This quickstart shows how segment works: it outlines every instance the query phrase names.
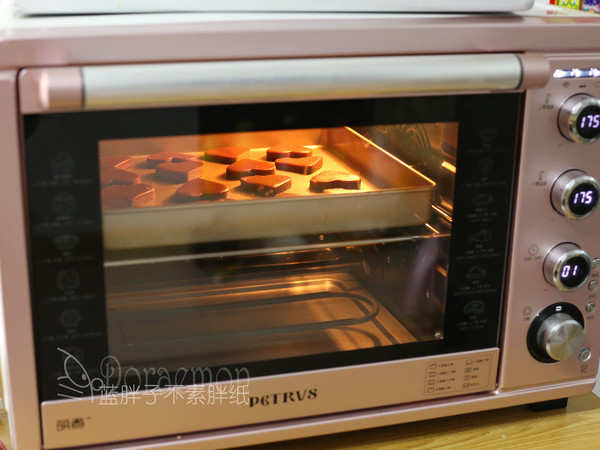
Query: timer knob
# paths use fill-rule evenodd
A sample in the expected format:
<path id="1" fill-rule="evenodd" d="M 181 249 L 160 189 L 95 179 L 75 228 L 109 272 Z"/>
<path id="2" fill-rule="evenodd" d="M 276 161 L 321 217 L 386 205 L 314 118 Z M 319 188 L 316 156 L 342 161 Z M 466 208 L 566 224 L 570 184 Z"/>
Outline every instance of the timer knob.
<path id="1" fill-rule="evenodd" d="M 554 208 L 557 212 L 571 219 L 581 219 L 586 217 L 592 213 L 597 207 L 600 191 L 600 185 L 595 179 L 584 172 L 580 170 L 570 170 L 560 175 L 553 184 L 551 191 L 551 201 Z"/>
<path id="2" fill-rule="evenodd" d="M 579 352 L 583 344 L 584 338 L 584 330 L 582 325 L 576 320 L 566 313 L 560 312 L 552 315 L 542 322 L 538 329 L 536 339 L 539 350 L 550 358 L 555 361 L 561 361 L 570 357 Z"/>
<path id="3" fill-rule="evenodd" d="M 543 271 L 546 281 L 560 290 L 565 291 L 571 291 L 579 288 L 586 282 L 591 270 L 592 261 L 588 254 L 575 244 L 566 242 L 559 244 L 548 253 L 543 264 Z"/>
<path id="4" fill-rule="evenodd" d="M 578 94 L 571 97 L 564 102 L 560 109 L 558 117 L 558 125 L 563 136 L 569 140 L 579 143 L 589 143 L 594 141 L 600 137 L 600 100 L 585 94 Z"/>

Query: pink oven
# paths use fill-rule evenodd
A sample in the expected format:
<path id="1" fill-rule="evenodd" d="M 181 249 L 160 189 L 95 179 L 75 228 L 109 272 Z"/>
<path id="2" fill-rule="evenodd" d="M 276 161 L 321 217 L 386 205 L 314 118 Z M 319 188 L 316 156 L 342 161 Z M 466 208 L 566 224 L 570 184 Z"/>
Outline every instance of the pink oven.
<path id="1" fill-rule="evenodd" d="M 554 407 L 593 388 L 598 364 L 600 328 L 595 317 L 600 273 L 599 202 L 600 154 L 600 21 L 592 15 L 565 16 L 539 9 L 527 13 L 477 16 L 455 15 L 234 13 L 8 18 L 2 32 L 0 86 L 3 146 L 0 252 L 3 330 L 3 371 L 12 435 L 18 448 L 188 448 L 236 446 L 365 428 L 528 403 Z"/>

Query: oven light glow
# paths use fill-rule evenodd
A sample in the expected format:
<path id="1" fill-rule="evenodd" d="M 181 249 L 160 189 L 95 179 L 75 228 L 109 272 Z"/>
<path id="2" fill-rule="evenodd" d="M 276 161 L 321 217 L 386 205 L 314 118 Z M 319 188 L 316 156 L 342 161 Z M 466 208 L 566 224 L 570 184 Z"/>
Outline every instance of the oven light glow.
<path id="1" fill-rule="evenodd" d="M 428 223 L 425 223 L 425 226 L 431 230 L 436 234 L 440 234 L 440 232 Z"/>
<path id="2" fill-rule="evenodd" d="M 437 264 L 436 269 L 443 277 L 445 277 L 447 276 L 447 272 L 446 269 L 439 265 L 438 266 Z"/>
<path id="3" fill-rule="evenodd" d="M 456 174 L 456 167 L 450 163 L 446 161 L 445 161 L 442 163 L 442 167 L 454 174 L 455 172 Z"/>

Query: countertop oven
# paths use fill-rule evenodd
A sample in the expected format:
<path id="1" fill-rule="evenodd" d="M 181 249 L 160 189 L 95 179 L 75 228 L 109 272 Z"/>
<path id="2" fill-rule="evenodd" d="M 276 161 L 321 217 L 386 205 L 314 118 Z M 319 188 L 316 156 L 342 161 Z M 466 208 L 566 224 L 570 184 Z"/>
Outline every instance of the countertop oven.
<path id="1" fill-rule="evenodd" d="M 13 435 L 20 448 L 100 447 L 105 448 L 191 448 L 250 444 L 423 419 L 525 403 L 550 402 L 592 390 L 598 365 L 599 329 L 595 312 L 600 263 L 598 200 L 600 192 L 600 51 L 596 42 L 600 24 L 594 16 L 552 14 L 540 9 L 528 13 L 491 15 L 313 14 L 180 14 L 74 18 L 9 19 L 0 47 L 3 149 L 1 262 L 5 359 L 4 372 Z"/>

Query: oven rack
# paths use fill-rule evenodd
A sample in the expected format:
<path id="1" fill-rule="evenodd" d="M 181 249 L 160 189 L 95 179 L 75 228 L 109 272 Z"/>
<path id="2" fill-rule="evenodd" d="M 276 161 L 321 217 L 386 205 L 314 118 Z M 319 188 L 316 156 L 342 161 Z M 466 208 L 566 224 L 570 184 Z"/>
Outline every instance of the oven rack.
<path id="1" fill-rule="evenodd" d="M 110 352 L 122 363 L 135 365 L 166 359 L 180 361 L 201 360 L 202 366 L 237 363 L 236 356 L 251 360 L 276 359 L 284 352 L 289 356 L 383 346 L 415 341 L 414 337 L 351 275 L 346 273 L 332 273 L 325 276 L 305 275 L 285 277 L 280 281 L 266 279 L 249 285 L 238 283 L 217 285 L 209 289 L 198 286 L 164 289 L 151 292 L 140 290 L 111 294 L 107 296 Z"/>
<path id="2" fill-rule="evenodd" d="M 328 320 L 318 322 L 294 324 L 236 331 L 218 332 L 188 337 L 170 338 L 171 343 L 197 343 L 216 340 L 239 339 L 251 337 L 313 331 L 357 325 L 371 321 L 376 317 L 379 311 L 379 305 L 372 299 L 362 295 L 350 293 L 318 292 L 306 294 L 297 294 L 286 297 L 277 297 L 241 302 L 230 302 L 182 308 L 176 312 L 180 314 L 206 314 L 218 311 L 226 311 L 231 312 L 236 310 L 244 312 L 251 308 L 258 308 L 266 306 L 286 306 L 297 302 L 326 301 L 334 299 L 341 299 L 353 302 L 363 314 L 353 317 Z M 125 314 L 135 314 L 137 319 L 148 320 L 159 320 L 169 311 L 159 310 Z M 161 341 L 149 340 L 142 345 L 155 345 Z"/>

